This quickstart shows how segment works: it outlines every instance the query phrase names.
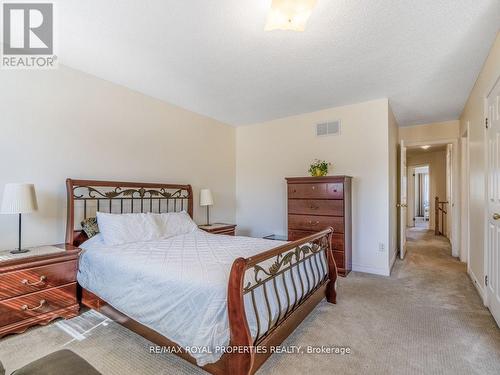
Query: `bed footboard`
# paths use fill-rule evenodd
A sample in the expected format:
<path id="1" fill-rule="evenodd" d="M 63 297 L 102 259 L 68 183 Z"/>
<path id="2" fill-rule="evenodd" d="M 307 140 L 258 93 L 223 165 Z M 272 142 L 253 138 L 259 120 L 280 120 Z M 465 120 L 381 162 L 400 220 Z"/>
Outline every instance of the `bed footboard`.
<path id="1" fill-rule="evenodd" d="M 228 311 L 230 331 L 230 342 L 231 354 L 228 358 L 228 373 L 239 375 L 253 374 L 272 353 L 272 347 L 280 345 L 283 341 L 315 307 L 325 297 L 329 303 L 336 303 L 336 290 L 337 270 L 331 248 L 331 236 L 334 229 L 330 228 L 297 241 L 291 242 L 249 258 L 239 258 L 234 261 L 231 271 L 228 289 Z"/>

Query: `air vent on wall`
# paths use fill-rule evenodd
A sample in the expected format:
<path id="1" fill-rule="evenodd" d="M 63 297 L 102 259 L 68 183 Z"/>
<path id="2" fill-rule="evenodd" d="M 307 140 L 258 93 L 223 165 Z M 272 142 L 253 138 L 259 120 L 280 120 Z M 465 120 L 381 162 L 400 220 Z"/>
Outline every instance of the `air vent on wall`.
<path id="1" fill-rule="evenodd" d="M 335 135 L 339 135 L 340 133 L 340 127 L 341 125 L 340 120 L 335 120 L 337 121 L 332 121 L 328 122 L 320 123 L 316 125 L 316 135 L 318 136 Z"/>

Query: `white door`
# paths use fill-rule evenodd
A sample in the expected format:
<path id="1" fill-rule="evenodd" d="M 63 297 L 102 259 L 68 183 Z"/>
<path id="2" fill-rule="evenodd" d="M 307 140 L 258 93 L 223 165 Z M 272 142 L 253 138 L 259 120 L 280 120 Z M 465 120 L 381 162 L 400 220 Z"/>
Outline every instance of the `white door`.
<path id="1" fill-rule="evenodd" d="M 415 208 L 416 204 L 416 183 L 415 185 L 416 177 L 416 167 L 410 167 L 409 169 L 407 165 L 407 202 L 408 208 L 406 209 L 407 213 L 407 217 L 406 222 L 407 227 L 415 227 L 415 220 L 416 212 Z"/>
<path id="2" fill-rule="evenodd" d="M 403 141 L 401 141 L 400 154 L 400 193 L 399 202 L 398 206 L 400 211 L 400 220 L 399 227 L 400 231 L 399 235 L 400 241 L 399 247 L 400 251 L 400 258 L 403 259 L 405 255 L 406 251 L 406 238 L 407 216 L 407 167 L 406 152 L 406 148 Z"/>
<path id="3" fill-rule="evenodd" d="M 487 224 L 488 228 L 487 233 L 487 257 L 486 278 L 485 282 L 487 291 L 489 308 L 496 321 L 500 326 L 500 80 L 487 99 L 487 116 L 488 128 L 487 132 L 488 152 L 488 217 Z"/>

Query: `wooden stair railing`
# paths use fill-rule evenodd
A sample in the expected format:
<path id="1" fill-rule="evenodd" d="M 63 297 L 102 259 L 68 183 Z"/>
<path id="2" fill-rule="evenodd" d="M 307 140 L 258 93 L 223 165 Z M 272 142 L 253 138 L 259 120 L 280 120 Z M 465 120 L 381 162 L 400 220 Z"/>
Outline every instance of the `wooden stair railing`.
<path id="1" fill-rule="evenodd" d="M 435 197 L 435 235 L 446 235 L 447 209 L 448 202 L 446 201 L 439 201 L 439 197 Z"/>

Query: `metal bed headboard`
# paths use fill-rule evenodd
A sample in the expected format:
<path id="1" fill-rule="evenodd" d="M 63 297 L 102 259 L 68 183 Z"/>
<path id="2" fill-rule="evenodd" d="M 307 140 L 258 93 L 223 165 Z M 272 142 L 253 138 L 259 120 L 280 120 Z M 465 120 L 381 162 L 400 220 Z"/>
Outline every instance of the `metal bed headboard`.
<path id="1" fill-rule="evenodd" d="M 66 179 L 67 195 L 67 212 L 66 243 L 77 246 L 88 238 L 80 227 L 80 222 L 89 217 L 93 217 L 97 211 L 111 213 L 143 213 L 148 212 L 161 213 L 186 211 L 193 218 L 193 197 L 191 185 L 153 183 L 104 181 Z"/>

